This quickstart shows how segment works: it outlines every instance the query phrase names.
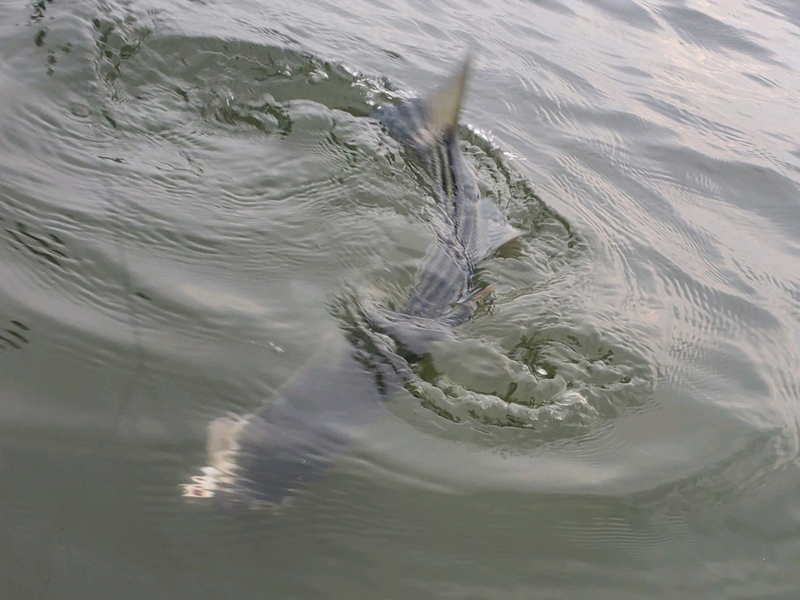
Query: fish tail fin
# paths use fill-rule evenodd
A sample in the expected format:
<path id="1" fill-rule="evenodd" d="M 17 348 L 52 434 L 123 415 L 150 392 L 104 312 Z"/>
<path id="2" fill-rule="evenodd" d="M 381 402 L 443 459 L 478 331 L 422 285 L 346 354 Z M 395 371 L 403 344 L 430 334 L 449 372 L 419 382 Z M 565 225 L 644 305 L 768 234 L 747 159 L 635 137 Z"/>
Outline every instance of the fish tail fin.
<path id="1" fill-rule="evenodd" d="M 448 80 L 429 96 L 405 102 L 396 106 L 388 105 L 380 108 L 373 114 L 386 128 L 392 137 L 424 154 L 432 145 L 454 135 L 459 120 L 459 116 L 471 65 L 471 55 L 467 54 L 459 68 Z"/>
<path id="2" fill-rule="evenodd" d="M 467 54 L 460 67 L 455 74 L 427 99 L 428 111 L 427 128 L 438 137 L 444 137 L 453 133 L 458 123 L 462 102 L 470 72 L 472 59 L 471 54 Z"/>

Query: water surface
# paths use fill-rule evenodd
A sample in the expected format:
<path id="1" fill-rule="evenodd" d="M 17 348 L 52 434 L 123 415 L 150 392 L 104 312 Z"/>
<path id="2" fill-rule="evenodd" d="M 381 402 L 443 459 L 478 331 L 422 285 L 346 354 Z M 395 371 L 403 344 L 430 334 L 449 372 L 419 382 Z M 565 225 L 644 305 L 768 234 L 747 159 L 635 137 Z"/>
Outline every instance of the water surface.
<path id="1" fill-rule="evenodd" d="M 575 0 L 404 2 L 191 2 L 79 0 L 0 6 L 0 454 L 0 589 L 7 598 L 658 598 L 796 598 L 800 592 L 800 271 L 799 10 L 793 0 L 708 1 Z M 181 497 L 181 487 L 205 462 L 205 425 L 222 414 L 257 411 L 285 382 L 341 352 L 349 297 L 400 306 L 433 239 L 434 192 L 415 162 L 368 116 L 378 103 L 435 87 L 470 46 L 477 57 L 459 137 L 484 194 L 494 199 L 524 235 L 482 265 L 478 278 L 496 289 L 492 302 L 415 368 L 416 378 L 363 427 L 323 481 L 314 483 L 289 511 L 229 514 Z"/>

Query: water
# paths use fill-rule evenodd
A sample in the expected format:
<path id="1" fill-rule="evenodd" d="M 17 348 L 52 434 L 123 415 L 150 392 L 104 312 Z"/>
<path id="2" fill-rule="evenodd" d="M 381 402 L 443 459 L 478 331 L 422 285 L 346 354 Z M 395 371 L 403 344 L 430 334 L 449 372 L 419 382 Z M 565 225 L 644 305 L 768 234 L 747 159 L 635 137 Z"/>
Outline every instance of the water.
<path id="1" fill-rule="evenodd" d="M 0 398 L 0 524 L 0 586 L 3 598 L 749 598 L 792 599 L 800 596 L 800 261 L 800 102 L 800 10 L 793 0 L 678 1 L 574 0 L 419 2 L 150 2 L 5 3 L 0 8 Z M 324 481 L 314 483 L 289 511 L 229 514 L 181 497 L 181 488 L 205 461 L 205 425 L 222 414 L 256 411 L 290 378 L 335 356 L 342 341 L 341 300 L 357 294 L 388 305 L 401 303 L 433 236 L 428 222 L 434 197 L 419 168 L 365 115 L 401 90 L 430 90 L 452 69 L 467 46 L 478 54 L 459 137 L 483 189 L 526 234 L 482 266 L 480 279 L 496 288 L 494 301 L 416 368 L 420 378 L 363 428 Z"/>

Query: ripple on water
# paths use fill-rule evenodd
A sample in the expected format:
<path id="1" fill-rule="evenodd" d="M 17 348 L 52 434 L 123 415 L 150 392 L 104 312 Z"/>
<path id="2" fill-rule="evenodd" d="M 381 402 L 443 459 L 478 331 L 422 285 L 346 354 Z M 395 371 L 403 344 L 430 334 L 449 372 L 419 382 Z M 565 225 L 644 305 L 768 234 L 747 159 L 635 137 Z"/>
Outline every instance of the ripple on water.
<path id="1" fill-rule="evenodd" d="M 704 12 L 691 8 L 678 6 L 663 7 L 658 11 L 665 19 L 685 41 L 712 50 L 724 53 L 729 50 L 740 52 L 767 63 L 775 64 L 774 53 L 764 46 L 751 39 L 758 36 L 754 33 L 732 26 Z"/>
<path id="2" fill-rule="evenodd" d="M 106 87 L 105 134 L 114 141 L 112 157 L 120 159 L 104 167 L 141 191 L 125 203 L 125 244 L 169 251 L 172 260 L 202 260 L 212 271 L 233 254 L 249 272 L 279 277 L 288 270 L 354 273 L 365 285 L 382 287 L 398 302 L 420 255 L 417 248 L 395 246 L 402 237 L 418 240 L 433 198 L 425 178 L 397 145 L 363 117 L 377 99 L 389 97 L 385 87 L 337 66 L 287 49 L 237 41 L 156 34 L 148 26 L 106 18 L 96 20 L 98 74 Z M 414 390 L 423 406 L 447 421 L 469 421 L 486 444 L 501 443 L 522 452 L 551 440 L 582 435 L 650 398 L 655 384 L 646 349 L 628 344 L 635 335 L 623 327 L 595 328 L 580 324 L 581 302 L 563 300 L 582 296 L 582 272 L 592 263 L 590 247 L 565 220 L 548 208 L 492 141 L 465 127 L 462 148 L 477 172 L 481 191 L 496 200 L 525 235 L 482 266 L 481 277 L 495 285 L 498 296 L 489 313 L 464 330 L 467 339 L 431 358 Z M 152 302 L 145 318 L 156 328 L 190 325 L 176 316 L 168 298 L 137 267 L 133 278 Z M 223 155 L 245 155 L 247 147 L 258 163 L 221 161 Z M 496 344 L 479 339 L 485 326 L 492 330 Z M 543 316 L 559 305 L 557 327 Z M 338 227 L 349 233 L 331 245 Z M 578 79 L 570 84 L 577 90 L 590 84 Z M 376 253 L 382 239 L 393 242 Z M 518 432 L 507 440 L 502 429 Z"/>
<path id="3" fill-rule="evenodd" d="M 638 3 L 633 0 L 583 0 L 588 4 L 592 5 L 601 11 L 640 29 L 651 31 L 661 29 L 660 25 L 647 8 Z"/>
<path id="4" fill-rule="evenodd" d="M 526 326 L 515 320 L 508 309 L 503 316 L 516 326 L 505 325 L 505 333 L 518 341 L 511 346 L 508 339 L 491 345 L 482 339 L 465 340 L 436 350 L 422 368 L 422 379 L 411 388 L 424 406 L 456 427 L 444 437 L 464 435 L 463 423 L 468 423 L 475 433 L 468 436 L 478 445 L 516 454 L 529 452 L 547 442 L 574 438 L 590 434 L 607 421 L 621 415 L 627 409 L 643 405 L 651 398 L 655 387 L 655 375 L 645 355 L 632 351 L 624 339 L 614 339 L 614 332 L 593 330 L 584 323 L 569 324 L 568 310 L 563 312 L 561 323 L 548 325 L 535 317 Z M 471 330 L 481 328 L 478 322 Z"/>
<path id="5" fill-rule="evenodd" d="M 110 583 L 132 595 L 156 597 L 176 588 L 196 596 L 254 596 L 269 588 L 300 598 L 375 589 L 397 594 L 398 572 L 410 573 L 409 592 L 443 596 L 558 595 L 587 596 L 668 595 L 677 573 L 690 576 L 672 588 L 710 598 L 722 590 L 789 598 L 797 530 L 798 378 L 797 194 L 794 133 L 759 140 L 759 119 L 739 115 L 728 99 L 756 91 L 748 110 L 790 101 L 775 41 L 692 10 L 619 0 L 472 2 L 457 19 L 450 6 L 414 2 L 409 16 L 389 2 L 315 3 L 320 13 L 288 3 L 145 4 L 36 2 L 19 48 L 7 44 L 0 88 L 5 168 L 0 186 L 0 349 L 7 371 L 2 472 L 18 483 L 7 490 L 14 563 L 37 563 L 8 588 L 25 597 L 53 572 L 52 592 L 69 582 L 91 589 Z M 320 331 L 339 331 L 324 304 L 343 287 L 401 304 L 430 236 L 430 185 L 406 154 L 365 116 L 392 87 L 286 46 L 388 70 L 418 85 L 470 36 L 483 45 L 467 119 L 502 132 L 501 142 L 465 126 L 460 140 L 482 188 L 526 234 L 482 265 L 479 278 L 495 287 L 494 299 L 418 366 L 418 378 L 391 404 L 387 420 L 371 424 L 298 510 L 235 519 L 180 500 L 178 486 L 204 459 L 205 424 L 229 410 L 246 413 L 258 407 L 317 350 L 328 351 Z M 789 0 L 765 0 L 756 9 L 799 22 Z M 167 578 L 146 551 L 161 546 L 176 565 Z M 514 145 L 527 160 L 517 164 L 502 151 Z M 719 89 L 711 85 L 721 73 L 735 78 Z M 371 26 L 387 32 L 386 39 L 369 40 Z M 401 570 L 372 569 L 371 558 Z M 85 563 L 102 565 L 97 573 L 81 572 Z M 100 448 L 96 427 L 111 441 Z"/>
<path id="6" fill-rule="evenodd" d="M 449 438 L 473 441 L 480 446 L 525 454 L 546 442 L 586 435 L 608 420 L 623 414 L 626 409 L 645 404 L 656 388 L 651 349 L 637 341 L 636 325 L 622 326 L 613 315 L 595 317 L 604 324 L 596 329 L 587 323 L 584 301 L 585 271 L 593 260 L 589 244 L 562 218 L 542 203 L 529 184 L 487 138 L 467 129 L 462 148 L 476 172 L 482 193 L 494 199 L 525 234 L 482 265 L 478 277 L 493 284 L 497 292 L 494 302 L 458 332 L 460 340 L 437 348 L 420 367 L 421 379 L 409 385 L 421 406 L 439 417 L 433 424 L 425 413 L 400 412 L 416 427 Z"/>
<path id="7" fill-rule="evenodd" d="M 0 328 L 0 350 L 13 349 L 19 350 L 29 343 L 30 332 L 30 328 L 22 322 L 15 319 L 11 319 L 4 328 Z"/>
<path id="8" fill-rule="evenodd" d="M 178 347 L 188 351 L 193 341 L 210 344 L 229 327 L 272 333 L 255 325 L 265 316 L 280 314 L 254 288 L 225 296 L 208 281 L 236 283 L 228 276 L 232 267 L 256 278 L 306 277 L 323 281 L 333 291 L 343 274 L 399 303 L 430 236 L 425 231 L 432 195 L 424 176 L 403 151 L 364 116 L 392 91 L 379 82 L 301 52 L 251 42 L 160 32 L 150 19 L 108 11 L 92 19 L 93 57 L 100 110 L 75 100 L 40 114 L 20 112 L 19 141 L 35 139 L 26 128 L 51 128 L 61 149 L 49 150 L 52 166 L 75 177 L 73 184 L 94 179 L 114 179 L 88 191 L 87 228 L 66 237 L 58 225 L 33 227 L 9 214 L 4 222 L 9 245 L 39 267 L 33 272 L 41 285 L 54 279 L 45 269 L 68 266 L 84 280 L 73 300 L 111 315 L 131 310 L 119 301 L 120 280 L 110 281 L 107 274 L 128 271 L 139 308 L 148 353 L 165 360 Z M 674 266 L 649 280 L 667 292 L 673 315 L 682 330 L 670 352 L 675 363 L 728 364 L 731 369 L 717 374 L 758 395 L 769 386 L 749 365 L 753 359 L 737 345 L 706 343 L 717 335 L 743 335 L 759 340 L 758 327 L 774 332 L 776 323 L 732 291 L 707 232 L 695 228 L 664 200 L 663 190 L 702 185 L 713 197 L 723 176 L 737 178 L 736 166 L 719 161 L 709 174 L 695 168 L 685 175 L 644 168 L 614 139 L 592 140 L 586 160 L 563 157 L 573 191 L 604 196 L 603 242 L 598 246 L 540 200 L 529 182 L 488 136 L 466 127 L 461 130 L 463 150 L 476 171 L 482 193 L 493 198 L 526 234 L 481 266 L 480 279 L 495 286 L 496 298 L 449 344 L 437 349 L 423 364 L 411 390 L 423 411 L 401 414 L 412 426 L 448 439 L 470 440 L 480 447 L 524 454 L 551 442 L 594 435 L 607 423 L 649 402 L 657 386 L 656 357 L 663 351 L 655 323 L 593 300 L 603 289 L 597 263 L 609 259 L 622 269 L 629 289 L 626 310 L 648 297 L 637 285 L 633 254 L 656 245 L 673 251 L 652 256 L 653 260 Z M 537 94 L 536 110 L 548 122 L 590 131 L 625 131 L 636 140 L 670 135 L 668 129 L 628 112 L 599 109 L 590 101 L 604 95 L 591 81 L 532 53 L 526 57 L 528 72 L 546 70 L 557 80 L 559 93 L 530 80 Z M 741 132 L 645 94 L 639 100 L 666 118 L 736 142 Z M 623 3 L 594 2 L 595 7 L 646 29 L 658 26 L 647 10 Z M 660 145 L 667 165 L 699 162 L 674 145 Z M 720 47 L 748 52 L 752 47 L 732 42 L 735 31 L 717 27 Z M 76 234 L 110 227 L 114 237 L 91 246 Z M 95 158 L 76 157 L 64 149 L 77 138 L 96 151 Z M 776 172 L 766 172 L 767 183 L 788 197 L 793 187 Z M 236 407 L 256 408 L 268 393 L 258 385 L 258 396 L 237 399 Z M 636 208 L 623 219 L 614 203 L 621 191 Z M 168 289 L 168 263 L 188 266 Z M 700 371 L 676 371 L 668 364 L 660 371 L 693 381 Z M 603 177 L 600 157 L 610 157 L 618 178 Z M 222 317 L 220 303 L 236 308 L 237 317 Z M 777 202 L 766 206 L 773 218 L 784 216 Z M 685 273 L 686 256 L 704 257 Z M 196 417 L 215 413 L 210 398 Z M 654 236 L 645 244 L 638 238 L 644 229 Z M 91 204 L 107 207 L 99 219 Z M 721 287 L 696 286 L 695 278 Z M 664 18 L 690 19 L 673 11 Z M 746 195 L 751 179 L 740 177 Z"/>

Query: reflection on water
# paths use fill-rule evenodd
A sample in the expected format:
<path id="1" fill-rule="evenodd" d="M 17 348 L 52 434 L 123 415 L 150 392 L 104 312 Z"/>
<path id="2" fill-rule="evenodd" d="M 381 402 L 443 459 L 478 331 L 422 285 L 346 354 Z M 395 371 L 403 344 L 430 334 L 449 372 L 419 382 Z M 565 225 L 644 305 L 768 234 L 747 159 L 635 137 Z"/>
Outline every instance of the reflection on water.
<path id="1" fill-rule="evenodd" d="M 0 349 L 6 349 L 11 348 L 19 350 L 25 344 L 30 343 L 27 337 L 29 329 L 24 323 L 12 319 L 7 328 L 0 330 Z"/>
<path id="2" fill-rule="evenodd" d="M 0 497 L 0 580 L 8 597 L 302 597 L 795 598 L 798 594 L 800 457 L 800 281 L 798 275 L 800 148 L 794 129 L 800 94 L 796 3 L 780 0 L 726 3 L 619 0 L 544 0 L 432 6 L 409 2 L 183 4 L 77 1 L 0 7 L 0 367 L 0 465 L 7 485 Z M 181 499 L 180 488 L 205 461 L 205 427 L 220 415 L 254 412 L 298 373 L 325 366 L 335 353 L 330 341 L 355 324 L 336 304 L 342 297 L 400 306 L 433 238 L 435 198 L 421 168 L 367 116 L 376 105 L 413 90 L 431 89 L 468 45 L 478 56 L 459 139 L 481 188 L 525 234 L 482 265 L 478 277 L 496 291 L 475 317 L 415 366 L 415 379 L 357 431 L 326 476 L 283 514 L 228 515 Z"/>
<path id="3" fill-rule="evenodd" d="M 40 260 L 46 261 L 57 267 L 62 266 L 61 261 L 67 258 L 67 256 L 62 249 L 64 245 L 63 241 L 55 234 L 50 233 L 47 237 L 33 234 L 24 223 L 16 222 L 13 228 L 8 228 L 5 231 L 11 239 L 8 244 L 15 250 L 20 251 L 23 249 L 35 257 Z"/>

